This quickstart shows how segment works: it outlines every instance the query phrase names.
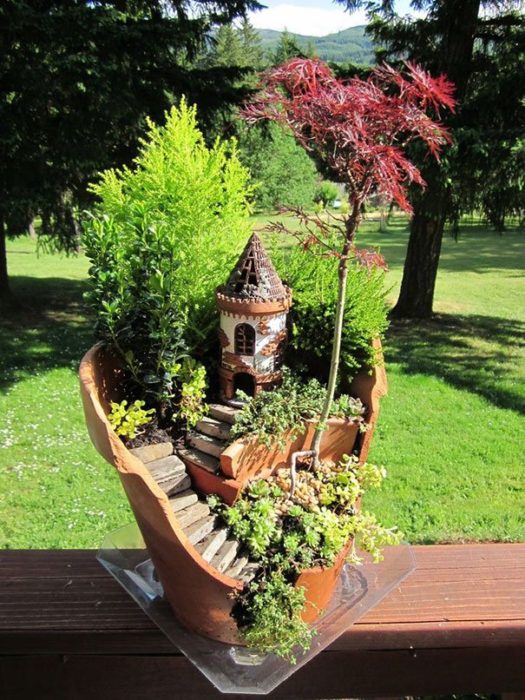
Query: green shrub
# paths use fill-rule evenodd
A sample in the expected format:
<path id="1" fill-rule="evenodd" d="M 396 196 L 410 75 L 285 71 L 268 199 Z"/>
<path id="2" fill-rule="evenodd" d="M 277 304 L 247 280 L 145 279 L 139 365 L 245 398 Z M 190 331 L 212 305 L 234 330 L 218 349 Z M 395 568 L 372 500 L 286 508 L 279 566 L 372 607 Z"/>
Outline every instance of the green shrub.
<path id="1" fill-rule="evenodd" d="M 293 288 L 293 304 L 291 314 L 292 329 L 287 352 L 287 361 L 292 367 L 304 369 L 307 375 L 315 377 L 325 384 L 328 377 L 335 319 L 338 279 L 337 265 L 333 259 L 307 255 L 297 246 L 290 249 L 278 249 L 275 245 L 272 257 L 281 276 Z M 339 386 L 341 391 L 347 391 L 351 381 L 360 367 L 374 365 L 377 360 L 371 344 L 374 337 L 382 337 L 388 325 L 387 317 L 386 292 L 384 284 L 384 270 L 377 268 L 369 269 L 354 261 L 348 267 L 347 298 L 343 330 Z"/>
<path id="2" fill-rule="evenodd" d="M 265 128 L 242 125 L 239 126 L 239 144 L 240 158 L 251 171 L 255 187 L 255 201 L 258 208 L 267 211 L 283 206 L 299 206 L 309 208 L 313 204 L 317 178 L 316 168 L 312 160 L 296 142 L 293 137 L 278 126 L 273 124 Z"/>
<path id="3" fill-rule="evenodd" d="M 140 428 L 145 425 L 151 422 L 155 409 L 144 410 L 145 402 L 137 400 L 128 406 L 128 401 L 124 399 L 121 403 L 111 402 L 111 411 L 108 417 L 110 424 L 117 435 L 131 439 L 137 437 L 141 432 Z"/>
<path id="4" fill-rule="evenodd" d="M 176 417 L 185 421 L 187 430 L 193 427 L 204 417 L 208 409 L 204 401 L 206 388 L 206 375 L 205 368 L 197 363 L 191 358 L 186 358 L 181 370 L 181 382 L 180 399 L 177 408 Z"/>
<path id="5" fill-rule="evenodd" d="M 321 204 L 325 208 L 333 204 L 334 200 L 338 199 L 339 194 L 339 190 L 335 184 L 329 181 L 323 181 L 317 185 L 316 192 L 315 191 L 314 201 Z"/>
<path id="6" fill-rule="evenodd" d="M 164 405 L 175 397 L 180 386 L 180 375 L 184 354 L 203 356 L 214 344 L 217 319 L 214 294 L 216 286 L 222 283 L 235 262 L 249 234 L 249 174 L 239 161 L 234 142 L 217 142 L 208 149 L 196 124 L 195 108 L 182 101 L 180 107 L 171 110 L 163 127 L 148 122 L 148 134 L 132 169 L 108 170 L 90 190 L 98 197 L 98 205 L 85 225 L 84 242 L 90 262 L 91 289 L 88 298 L 96 314 L 96 334 L 118 351 L 141 393 Z"/>
<path id="7" fill-rule="evenodd" d="M 277 444 L 284 448 L 286 431 L 291 430 L 294 437 L 304 431 L 304 420 L 309 419 L 317 419 L 322 411 L 326 390 L 314 377 L 304 382 L 292 375 L 288 369 L 283 368 L 283 380 L 280 386 L 272 390 L 260 392 L 253 398 L 240 394 L 247 401 L 237 416 L 229 436 L 235 439 L 247 435 L 256 434 L 260 441 L 267 446 Z M 363 419 L 364 407 L 360 400 L 343 394 L 334 401 L 331 412 L 331 416 L 350 419 L 366 429 Z"/>

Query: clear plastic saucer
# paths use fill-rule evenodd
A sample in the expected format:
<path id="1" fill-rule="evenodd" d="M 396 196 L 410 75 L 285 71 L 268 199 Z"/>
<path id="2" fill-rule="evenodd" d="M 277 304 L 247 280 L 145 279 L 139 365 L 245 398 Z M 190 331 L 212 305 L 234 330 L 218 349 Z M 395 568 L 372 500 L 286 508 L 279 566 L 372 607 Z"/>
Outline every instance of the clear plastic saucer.
<path id="1" fill-rule="evenodd" d="M 363 566 L 345 565 L 328 608 L 313 626 L 316 633 L 310 649 L 304 653 L 299 649 L 296 653 L 297 663 L 292 664 L 272 654 L 261 654 L 245 647 L 225 644 L 208 639 L 186 629 L 178 621 L 163 594 L 163 587 L 156 579 L 154 568 L 137 525 L 131 524 L 105 536 L 96 558 L 121 585 L 168 638 L 199 670 L 219 690 L 224 693 L 267 694 L 318 654 L 346 631 L 413 571 L 415 565 L 413 555 L 408 545 L 385 548 L 385 560 L 375 565 L 365 554 Z"/>

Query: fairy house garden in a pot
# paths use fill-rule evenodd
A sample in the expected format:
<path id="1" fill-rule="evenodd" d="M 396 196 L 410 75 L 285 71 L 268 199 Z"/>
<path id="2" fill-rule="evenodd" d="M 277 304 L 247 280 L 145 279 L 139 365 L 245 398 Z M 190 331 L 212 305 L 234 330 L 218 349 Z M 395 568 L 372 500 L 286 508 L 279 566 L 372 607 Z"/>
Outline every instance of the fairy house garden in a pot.
<path id="1" fill-rule="evenodd" d="M 365 196 L 376 189 L 388 192 L 402 204 L 406 178 L 418 179 L 399 154 L 388 184 L 371 162 L 357 181 L 355 177 L 371 149 L 354 154 L 347 134 L 339 145 L 336 130 L 299 130 L 298 141 L 321 154 L 349 189 L 349 214 L 335 217 L 296 212 L 300 224 L 290 232 L 302 243 L 301 248 L 275 249 L 273 262 L 257 234 L 248 235 L 249 194 L 248 174 L 239 161 L 234 146 L 218 143 L 208 149 L 196 126 L 195 111 L 183 104 L 169 114 L 165 127 L 150 126 L 149 141 L 145 141 L 134 169 L 105 173 L 93 190 L 100 202 L 86 228 L 84 241 L 92 266 L 89 299 L 96 316 L 98 343 L 85 355 L 80 368 L 81 390 L 89 433 L 98 451 L 116 468 L 166 596 L 179 620 L 192 631 L 226 643 L 243 644 L 293 660 L 299 647 L 308 648 L 312 637 L 311 622 L 324 613 L 345 559 L 358 559 L 358 547 L 379 558 L 381 545 L 400 541 L 395 528 L 386 529 L 359 507 L 364 490 L 380 485 L 385 470 L 365 462 L 386 383 L 379 338 L 387 323 L 380 256 L 356 250 L 354 240 Z M 350 128 L 352 119 L 377 131 L 379 95 L 387 104 L 382 132 L 360 135 L 384 149 L 386 135 L 393 144 L 414 125 L 433 94 L 419 94 L 415 72 L 407 83 L 414 87 L 402 99 L 381 91 L 373 81 L 337 82 L 321 62 L 296 60 L 270 74 L 263 98 L 246 112 L 247 119 L 284 118 L 297 100 L 303 101 L 301 115 L 306 119 L 309 89 L 315 109 L 323 108 L 322 90 L 360 92 L 360 102 L 349 98 L 347 127 L 338 111 L 338 128 Z M 276 88 L 281 77 L 291 97 L 281 110 L 272 107 L 284 94 Z M 445 137 L 436 125 L 421 136 L 426 141 Z M 399 73 L 375 75 L 375 80 L 397 84 Z M 345 154 L 346 172 L 331 156 Z M 321 251 L 320 259 L 303 251 Z M 282 222 L 273 230 L 287 232 Z"/>
<path id="2" fill-rule="evenodd" d="M 308 623 L 320 615 L 331 597 L 340 569 L 361 523 L 355 508 L 365 484 L 381 480 L 381 470 L 364 463 L 381 395 L 387 390 L 382 366 L 356 377 L 356 398 L 341 397 L 327 426 L 317 467 L 308 459 L 297 464 L 293 494 L 290 461 L 294 452 L 309 450 L 325 392 L 318 382 L 298 383 L 283 367 L 287 331 L 286 318 L 293 294 L 281 281 L 257 234 L 253 234 L 226 284 L 216 291 L 220 347 L 219 384 L 216 397 L 202 408 L 202 417 L 189 429 L 164 431 L 151 414 L 155 412 L 121 398 L 130 379 L 110 348 L 99 345 L 91 349 L 81 363 L 80 376 L 88 429 L 98 450 L 117 469 L 165 591 L 178 617 L 190 628 L 224 642 L 247 643 L 291 656 L 295 644 L 309 641 Z M 259 437 L 254 429 L 267 411 L 276 423 Z M 395 534 L 377 530 L 394 542 Z"/>

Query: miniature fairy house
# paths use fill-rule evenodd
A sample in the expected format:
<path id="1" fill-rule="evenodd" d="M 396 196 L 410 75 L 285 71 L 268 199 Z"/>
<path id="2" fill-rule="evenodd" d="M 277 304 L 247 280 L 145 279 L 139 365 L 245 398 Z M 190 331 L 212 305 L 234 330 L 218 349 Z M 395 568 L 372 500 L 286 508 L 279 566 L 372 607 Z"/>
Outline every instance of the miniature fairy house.
<path id="1" fill-rule="evenodd" d="M 233 399 L 238 389 L 252 396 L 261 390 L 270 388 L 280 383 L 284 347 L 287 335 L 286 322 L 287 313 L 291 303 L 291 291 L 280 279 L 258 236 L 255 232 L 249 240 L 226 284 L 217 289 L 217 303 L 220 313 L 220 324 L 221 362 L 219 373 L 222 395 L 225 400 Z"/>

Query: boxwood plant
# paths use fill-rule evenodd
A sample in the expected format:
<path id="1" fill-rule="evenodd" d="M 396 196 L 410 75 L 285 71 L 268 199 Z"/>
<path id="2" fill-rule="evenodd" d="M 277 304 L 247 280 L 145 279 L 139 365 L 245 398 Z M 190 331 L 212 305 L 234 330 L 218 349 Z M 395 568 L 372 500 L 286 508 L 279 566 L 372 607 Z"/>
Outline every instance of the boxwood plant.
<path id="1" fill-rule="evenodd" d="M 158 409 L 160 423 L 174 416 L 189 426 L 200 417 L 205 384 L 202 361 L 215 352 L 217 322 L 214 292 L 236 260 L 249 233 L 250 196 L 249 173 L 238 160 L 235 142 L 218 141 L 208 148 L 196 122 L 196 109 L 183 101 L 171 110 L 163 127 L 148 121 L 148 132 L 133 167 L 103 172 L 91 189 L 96 197 L 95 209 L 87 215 L 83 241 L 90 262 L 90 288 L 87 298 L 95 313 L 97 337 L 116 353 L 128 374 L 125 399 L 139 399 Z"/>

